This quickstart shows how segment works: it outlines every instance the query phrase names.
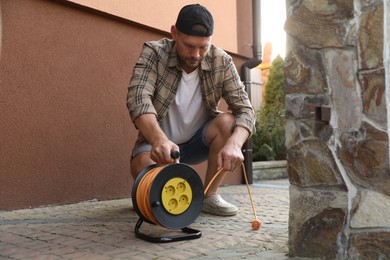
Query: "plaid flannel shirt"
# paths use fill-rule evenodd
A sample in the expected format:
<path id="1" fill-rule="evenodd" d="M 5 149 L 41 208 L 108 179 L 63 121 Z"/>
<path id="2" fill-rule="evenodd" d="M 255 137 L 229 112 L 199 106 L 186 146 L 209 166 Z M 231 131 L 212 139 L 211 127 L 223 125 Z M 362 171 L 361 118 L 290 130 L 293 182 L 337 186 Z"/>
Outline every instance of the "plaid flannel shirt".
<path id="1" fill-rule="evenodd" d="M 175 98 L 179 83 L 181 79 L 182 72 L 176 52 L 176 47 L 175 42 L 169 39 L 163 39 L 159 41 L 146 42 L 143 46 L 142 51 L 134 68 L 132 77 L 128 88 L 127 105 L 133 123 L 137 117 L 143 114 L 152 113 L 156 115 L 158 122 L 164 117 L 171 103 Z M 207 106 L 208 112 L 211 119 L 222 113 L 217 108 L 222 97 L 226 101 L 228 108 L 236 118 L 234 125 L 244 127 L 252 135 L 255 128 L 255 114 L 245 89 L 245 87 L 241 81 L 231 57 L 221 49 L 211 46 L 209 51 L 200 64 L 199 74 L 202 97 Z M 140 133 L 136 146 L 146 142 L 146 141 Z"/>

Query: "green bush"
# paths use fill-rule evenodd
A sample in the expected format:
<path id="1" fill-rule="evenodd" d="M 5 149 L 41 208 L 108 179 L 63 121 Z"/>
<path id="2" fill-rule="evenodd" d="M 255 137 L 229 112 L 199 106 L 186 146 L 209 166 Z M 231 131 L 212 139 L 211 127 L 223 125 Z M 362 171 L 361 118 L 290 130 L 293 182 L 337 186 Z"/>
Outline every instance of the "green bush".
<path id="1" fill-rule="evenodd" d="M 253 152 L 253 161 L 261 161 L 286 160 L 285 134 L 285 104 L 284 81 L 284 60 L 279 56 L 277 56 L 272 63 L 267 83 L 265 87 L 266 88 L 264 104 L 261 110 L 257 112 L 256 132 L 252 138 L 253 146 L 252 144 Z"/>

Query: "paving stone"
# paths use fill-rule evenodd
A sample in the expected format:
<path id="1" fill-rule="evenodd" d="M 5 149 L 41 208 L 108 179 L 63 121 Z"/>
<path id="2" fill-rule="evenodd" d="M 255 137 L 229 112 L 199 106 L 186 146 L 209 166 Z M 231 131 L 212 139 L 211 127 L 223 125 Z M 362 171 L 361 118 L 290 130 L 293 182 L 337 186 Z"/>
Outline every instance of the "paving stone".
<path id="1" fill-rule="evenodd" d="M 0 211 L 0 259 L 108 259 L 112 260 L 121 259 L 204 259 L 287 259 L 289 195 L 288 189 L 289 185 L 287 179 L 257 182 L 250 187 L 257 215 L 262 224 L 261 230 L 252 231 L 251 225 L 254 215 L 247 189 L 245 185 L 234 185 L 221 187 L 219 191 L 224 198 L 238 206 L 239 212 L 236 216 L 228 217 L 220 217 L 203 213 L 189 226 L 202 232 L 202 238 L 170 243 L 151 243 L 137 238 L 134 233 L 134 227 L 139 217 L 132 208 L 130 198 L 107 201 L 90 201 L 68 205 L 9 211 Z M 142 223 L 142 232 L 148 232 L 155 236 L 165 236 L 171 234 L 182 234 L 180 230 L 174 231 L 158 225 Z"/>

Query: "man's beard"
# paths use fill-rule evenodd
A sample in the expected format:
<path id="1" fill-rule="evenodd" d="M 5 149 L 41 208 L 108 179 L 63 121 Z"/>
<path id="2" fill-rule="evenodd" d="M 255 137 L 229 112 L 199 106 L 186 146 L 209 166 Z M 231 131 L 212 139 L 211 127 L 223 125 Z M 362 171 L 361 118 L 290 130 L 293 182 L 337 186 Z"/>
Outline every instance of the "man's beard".
<path id="1" fill-rule="evenodd" d="M 184 59 L 180 57 L 179 60 L 180 58 L 180 63 L 185 66 L 192 68 L 197 68 L 199 65 L 202 59 L 203 58 L 197 59 L 190 58 Z"/>

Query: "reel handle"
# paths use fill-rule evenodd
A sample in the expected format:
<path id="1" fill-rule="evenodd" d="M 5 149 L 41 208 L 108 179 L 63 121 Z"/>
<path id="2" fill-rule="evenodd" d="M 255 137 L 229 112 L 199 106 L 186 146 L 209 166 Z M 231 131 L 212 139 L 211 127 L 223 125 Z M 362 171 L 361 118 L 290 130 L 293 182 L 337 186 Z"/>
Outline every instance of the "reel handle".
<path id="1" fill-rule="evenodd" d="M 171 155 L 172 159 L 176 159 L 180 157 L 180 152 L 178 151 L 171 151 Z"/>

